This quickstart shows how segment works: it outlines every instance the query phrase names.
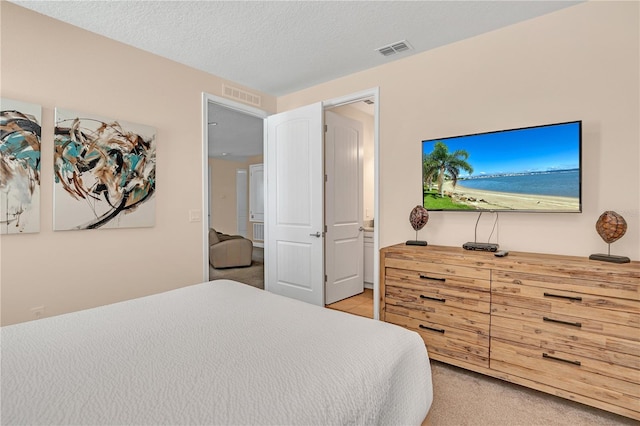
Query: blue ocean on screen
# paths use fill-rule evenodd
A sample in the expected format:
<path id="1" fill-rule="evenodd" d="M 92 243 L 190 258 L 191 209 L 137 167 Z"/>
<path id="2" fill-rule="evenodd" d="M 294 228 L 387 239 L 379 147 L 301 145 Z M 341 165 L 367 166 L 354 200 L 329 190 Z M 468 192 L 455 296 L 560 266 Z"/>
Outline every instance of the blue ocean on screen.
<path id="1" fill-rule="evenodd" d="M 579 198 L 580 176 L 578 169 L 571 170 L 554 171 L 501 175 L 495 175 L 484 177 L 474 177 L 458 180 L 458 185 L 471 189 L 510 193 L 555 196 Z"/>

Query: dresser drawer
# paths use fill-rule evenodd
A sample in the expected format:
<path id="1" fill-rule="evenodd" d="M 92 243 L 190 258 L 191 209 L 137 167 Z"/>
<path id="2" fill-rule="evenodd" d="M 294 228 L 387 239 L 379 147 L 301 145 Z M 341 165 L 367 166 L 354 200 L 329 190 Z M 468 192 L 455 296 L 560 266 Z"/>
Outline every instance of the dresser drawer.
<path id="1" fill-rule="evenodd" d="M 474 334 L 489 336 L 490 315 L 473 311 L 444 306 L 437 302 L 425 301 L 425 304 L 419 308 L 411 306 L 403 306 L 402 303 L 387 297 L 386 312 L 406 316 L 421 321 L 425 321 L 449 327 L 454 327 L 459 329 L 468 331 Z"/>
<path id="2" fill-rule="evenodd" d="M 556 291 L 577 293 L 592 296 L 582 302 L 583 304 L 595 307 L 599 307 L 626 312 L 630 310 L 636 313 L 640 313 L 640 277 L 609 276 L 593 274 L 593 279 L 571 278 L 549 275 L 544 276 L 536 274 L 498 270 L 494 270 L 492 274 L 493 286 L 514 284 L 520 286 L 545 288 L 549 292 Z M 611 298 L 615 298 L 614 303 L 609 302 Z"/>
<path id="3" fill-rule="evenodd" d="M 640 370 L 633 369 L 588 358 L 580 357 L 570 353 L 531 347 L 531 346 L 502 341 L 492 337 L 491 342 L 491 357 L 490 368 L 499 371 L 541 383 L 553 383 L 555 387 L 577 394 L 586 396 L 632 410 L 639 411 L 638 386 L 638 378 Z"/>
<path id="4" fill-rule="evenodd" d="M 436 304 L 471 310 L 488 314 L 490 310 L 490 294 L 488 281 L 456 277 L 449 277 L 437 274 L 427 275 L 416 271 L 388 268 L 386 274 L 385 296 L 389 298 L 390 303 L 413 307 L 421 309 L 425 306 Z"/>
<path id="5" fill-rule="evenodd" d="M 447 362 L 447 358 L 459 360 L 486 368 L 489 366 L 489 359 L 488 334 L 478 333 L 424 320 L 420 320 L 400 314 L 394 313 L 397 311 L 403 313 L 407 312 L 390 306 L 387 311 L 385 321 L 410 329 L 419 333 L 424 340 L 430 358 Z"/>
<path id="6" fill-rule="evenodd" d="M 431 261 L 401 258 L 385 258 L 385 267 L 390 268 L 401 269 L 417 271 L 424 274 L 436 274 L 445 275 L 449 277 L 463 277 L 489 281 L 491 277 L 490 269 L 486 268 L 463 266 L 455 264 L 440 263 Z"/>
<path id="7" fill-rule="evenodd" d="M 412 269 L 392 268 L 387 267 L 385 274 L 387 280 L 399 286 L 417 288 L 429 287 L 446 289 L 455 288 L 466 291 L 488 292 L 491 288 L 491 281 L 483 278 L 476 278 L 457 275 L 450 275 L 437 272 Z M 489 295 L 486 293 L 487 301 L 489 301 Z"/>

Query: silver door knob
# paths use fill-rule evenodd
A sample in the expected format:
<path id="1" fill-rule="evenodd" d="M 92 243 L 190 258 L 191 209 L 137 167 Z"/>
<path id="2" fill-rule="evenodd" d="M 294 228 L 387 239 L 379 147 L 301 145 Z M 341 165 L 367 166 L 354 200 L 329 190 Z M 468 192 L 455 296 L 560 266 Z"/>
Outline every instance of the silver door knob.
<path id="1" fill-rule="evenodd" d="M 361 226 L 360 228 L 359 226 L 359 231 L 362 232 L 360 231 L 364 231 L 365 228 Z"/>
<path id="2" fill-rule="evenodd" d="M 319 238 L 321 237 L 321 233 L 319 232 L 314 233 L 316 234 L 309 234 L 310 236 L 314 236 L 318 238 Z"/>

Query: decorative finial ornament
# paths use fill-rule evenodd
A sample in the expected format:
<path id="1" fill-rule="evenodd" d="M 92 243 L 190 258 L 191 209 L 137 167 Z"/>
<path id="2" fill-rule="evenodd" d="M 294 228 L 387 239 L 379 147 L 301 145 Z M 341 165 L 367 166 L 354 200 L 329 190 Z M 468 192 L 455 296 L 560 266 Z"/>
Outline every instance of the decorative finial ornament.
<path id="1" fill-rule="evenodd" d="M 598 233 L 601 237 L 608 245 L 608 254 L 592 254 L 589 258 L 593 260 L 598 260 L 616 263 L 626 263 L 630 262 L 630 258 L 623 256 L 615 256 L 610 254 L 610 245 L 622 237 L 626 232 L 627 228 L 627 224 L 624 218 L 614 211 L 605 211 L 599 218 L 595 226 Z"/>
<path id="2" fill-rule="evenodd" d="M 426 246 L 428 242 L 424 241 L 417 240 L 418 232 L 424 227 L 428 221 L 429 217 L 428 211 L 421 205 L 418 205 L 412 209 L 409 217 L 409 221 L 412 227 L 416 232 L 416 240 L 410 240 L 406 242 L 406 245 L 411 245 Z"/>

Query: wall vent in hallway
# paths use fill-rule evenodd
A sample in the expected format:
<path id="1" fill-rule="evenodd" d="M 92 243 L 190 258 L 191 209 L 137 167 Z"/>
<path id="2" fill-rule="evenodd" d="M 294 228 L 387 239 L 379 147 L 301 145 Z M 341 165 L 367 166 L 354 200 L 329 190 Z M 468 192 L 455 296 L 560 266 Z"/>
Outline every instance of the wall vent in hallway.
<path id="1" fill-rule="evenodd" d="M 223 96 L 256 106 L 261 106 L 261 96 L 249 92 L 238 88 L 223 84 Z"/>
<path id="2" fill-rule="evenodd" d="M 253 225 L 253 240 L 256 241 L 264 241 L 264 223 L 260 222 L 261 223 L 254 222 Z"/>

